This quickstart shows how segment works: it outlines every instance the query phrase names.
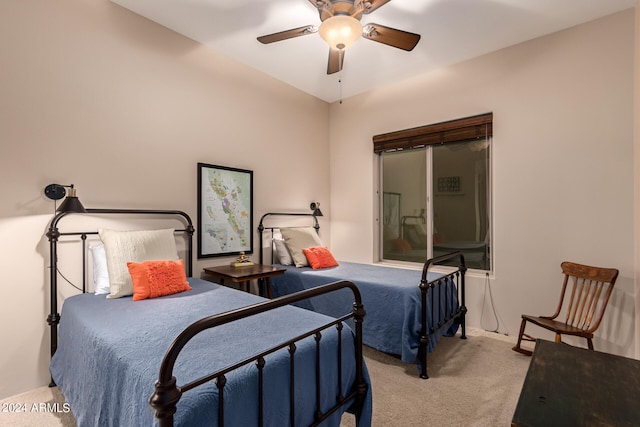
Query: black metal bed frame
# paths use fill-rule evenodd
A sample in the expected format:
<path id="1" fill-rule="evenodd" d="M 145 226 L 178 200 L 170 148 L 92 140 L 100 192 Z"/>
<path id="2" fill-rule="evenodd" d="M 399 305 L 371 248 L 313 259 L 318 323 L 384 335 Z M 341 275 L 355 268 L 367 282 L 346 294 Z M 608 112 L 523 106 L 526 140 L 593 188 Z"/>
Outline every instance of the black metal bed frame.
<path id="1" fill-rule="evenodd" d="M 316 407 L 312 426 L 318 425 L 348 403 L 354 402 L 352 407 L 357 417 L 362 410 L 368 388 L 364 378 L 364 362 L 362 350 L 362 324 L 365 314 L 359 290 L 351 281 L 339 281 L 319 287 L 237 309 L 198 320 L 181 332 L 165 353 L 155 385 L 155 390 L 149 400 L 161 427 L 173 426 L 173 416 L 182 394 L 214 379 L 219 392 L 218 409 L 218 425 L 224 427 L 224 388 L 228 373 L 251 363 L 256 363 L 258 379 L 259 427 L 264 424 L 263 389 L 263 370 L 266 356 L 286 347 L 290 354 L 290 419 L 293 427 L 295 417 L 294 366 L 296 343 L 313 335 L 316 342 Z M 173 368 L 180 352 L 188 342 L 200 332 L 231 322 L 344 288 L 350 289 L 354 297 L 353 305 L 349 313 L 313 330 L 293 338 L 259 354 L 180 386 L 173 374 Z M 86 292 L 86 236 L 98 234 L 98 231 L 59 232 L 58 222 L 69 213 L 63 212 L 55 215 L 46 234 L 50 243 L 50 313 L 46 320 L 51 328 L 51 358 L 57 349 L 59 316 L 57 305 L 57 249 L 58 239 L 63 236 L 79 236 L 82 241 L 82 268 L 83 278 L 82 293 Z M 322 375 L 320 364 L 320 346 L 322 332 L 331 328 L 336 328 L 338 336 L 337 354 L 339 391 L 333 406 L 324 412 L 320 407 L 320 379 Z M 192 276 L 192 238 L 195 231 L 189 216 L 182 211 L 172 210 L 92 209 L 87 209 L 87 214 L 162 215 L 181 217 L 186 224 L 185 228 L 174 231 L 184 233 L 186 241 L 185 256 L 187 276 Z M 342 384 L 342 351 L 341 338 L 343 322 L 348 319 L 353 319 L 355 330 L 354 344 L 356 369 L 354 385 L 344 395 Z M 52 378 L 50 386 L 56 386 Z"/>
<path id="2" fill-rule="evenodd" d="M 466 339 L 466 327 L 465 320 L 467 309 L 465 302 L 465 279 L 466 267 L 463 254 L 459 251 L 429 259 L 424 263 L 419 288 L 421 292 L 421 332 L 418 359 L 420 366 L 420 377 L 428 380 L 427 367 L 428 346 L 431 336 L 448 327 L 458 318 L 461 328 L 461 339 Z M 264 250 L 263 233 L 266 229 L 271 231 L 271 264 L 274 260 L 273 253 L 273 245 L 274 231 L 280 229 L 282 226 L 265 226 L 264 221 L 270 216 L 301 216 L 312 217 L 314 229 L 318 232 L 320 227 L 317 219 L 313 214 L 303 213 L 266 213 L 261 217 L 258 227 L 260 247 L 260 264 L 264 259 Z M 459 264 L 458 268 L 437 279 L 431 281 L 427 280 L 428 270 L 435 265 L 459 257 Z M 435 297 L 440 297 L 444 291 L 445 303 L 443 308 L 441 304 L 438 311 L 434 306 L 440 299 Z M 451 293 L 449 283 L 454 283 L 457 293 Z M 430 292 L 432 296 L 430 307 L 427 300 Z M 436 314 L 440 314 L 440 318 L 435 318 Z M 444 308 L 444 314 L 440 310 Z"/>

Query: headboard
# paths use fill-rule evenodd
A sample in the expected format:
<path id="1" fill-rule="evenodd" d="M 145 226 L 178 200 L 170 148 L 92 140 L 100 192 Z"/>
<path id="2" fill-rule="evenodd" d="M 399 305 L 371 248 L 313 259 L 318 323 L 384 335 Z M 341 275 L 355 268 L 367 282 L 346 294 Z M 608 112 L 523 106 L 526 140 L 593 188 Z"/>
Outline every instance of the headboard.
<path id="1" fill-rule="evenodd" d="M 281 228 L 286 226 L 284 225 L 278 226 L 274 225 L 266 226 L 264 224 L 266 219 L 271 216 L 288 217 L 307 217 L 312 219 L 312 223 L 311 225 L 319 234 L 319 223 L 316 216 L 310 213 L 265 213 L 260 219 L 258 227 L 260 250 L 260 264 L 264 264 L 264 247 L 263 234 L 264 230 L 270 230 L 271 234 L 270 238 L 271 258 L 271 263 L 273 263 L 273 246 L 274 230 L 278 230 Z M 299 225 L 299 224 L 294 227 L 307 227 L 310 225 Z"/>
<path id="2" fill-rule="evenodd" d="M 97 235 L 99 230 L 66 232 L 60 232 L 57 225 L 62 219 L 71 214 L 70 212 L 60 212 L 53 217 L 46 235 L 49 241 L 50 255 L 50 313 L 46 319 L 51 328 L 51 356 L 53 356 L 57 348 L 57 326 L 60 320 L 60 315 L 58 311 L 58 288 L 57 284 L 58 272 L 58 240 L 64 236 L 78 236 L 82 241 L 82 292 L 87 292 L 86 279 L 87 274 L 86 247 L 86 240 L 88 235 Z M 179 233 L 183 233 L 185 237 L 185 269 L 188 276 L 192 276 L 193 266 L 192 244 L 194 229 L 191 219 L 186 213 L 178 210 L 146 210 L 124 209 L 86 209 L 86 214 L 93 215 L 127 215 L 132 216 L 145 215 L 156 218 L 176 219 L 185 224 L 184 229 L 175 229 Z M 85 214 L 79 213 L 73 213 L 74 216 Z"/>

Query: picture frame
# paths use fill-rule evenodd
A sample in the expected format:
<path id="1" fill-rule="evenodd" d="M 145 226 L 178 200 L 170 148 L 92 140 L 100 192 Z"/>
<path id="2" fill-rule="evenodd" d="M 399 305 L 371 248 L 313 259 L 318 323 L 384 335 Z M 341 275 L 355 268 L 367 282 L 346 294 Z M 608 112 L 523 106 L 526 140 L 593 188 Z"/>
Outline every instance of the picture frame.
<path id="1" fill-rule="evenodd" d="M 197 207 L 197 240 L 198 258 L 204 258 L 237 255 L 241 253 L 248 254 L 253 253 L 253 171 L 224 166 L 201 163 L 197 163 L 198 192 Z"/>

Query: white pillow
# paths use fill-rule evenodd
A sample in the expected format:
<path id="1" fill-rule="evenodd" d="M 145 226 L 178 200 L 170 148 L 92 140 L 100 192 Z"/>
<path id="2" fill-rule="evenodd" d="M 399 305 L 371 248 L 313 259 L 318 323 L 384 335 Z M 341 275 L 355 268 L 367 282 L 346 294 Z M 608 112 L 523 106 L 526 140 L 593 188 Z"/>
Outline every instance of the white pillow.
<path id="1" fill-rule="evenodd" d="M 91 252 L 93 263 L 94 293 L 97 295 L 104 295 L 110 293 L 110 288 L 108 270 L 105 250 L 104 248 L 104 244 L 100 243 L 96 243 L 89 246 Z"/>
<path id="2" fill-rule="evenodd" d="M 283 238 L 296 267 L 300 267 L 309 266 L 308 261 L 302 250 L 302 249 L 320 246 L 324 246 L 321 241 L 316 231 L 313 227 L 302 227 L 300 228 L 281 228 L 280 232 Z"/>
<path id="3" fill-rule="evenodd" d="M 132 295 L 133 287 L 129 271 L 127 267 L 127 262 L 142 262 L 152 260 L 179 260 L 178 256 L 173 229 L 133 231 L 119 231 L 104 229 L 99 229 L 98 231 L 105 248 L 110 285 L 110 292 L 107 298 L 115 298 Z"/>
<path id="4" fill-rule="evenodd" d="M 281 239 L 274 239 L 275 248 L 278 259 L 280 264 L 285 265 L 293 265 L 293 261 L 285 243 L 285 241 Z"/>

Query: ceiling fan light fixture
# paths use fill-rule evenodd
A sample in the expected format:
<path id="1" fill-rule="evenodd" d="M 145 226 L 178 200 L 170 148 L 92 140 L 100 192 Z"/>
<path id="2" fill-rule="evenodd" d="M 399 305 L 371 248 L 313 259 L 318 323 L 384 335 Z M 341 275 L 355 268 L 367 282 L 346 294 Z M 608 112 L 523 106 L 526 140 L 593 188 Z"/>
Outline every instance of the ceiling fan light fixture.
<path id="1" fill-rule="evenodd" d="M 362 26 L 359 20 L 350 16 L 344 15 L 337 15 L 329 18 L 322 22 L 319 28 L 319 34 L 329 45 L 333 49 L 337 49 L 342 50 L 347 48 L 360 38 L 362 34 Z"/>

